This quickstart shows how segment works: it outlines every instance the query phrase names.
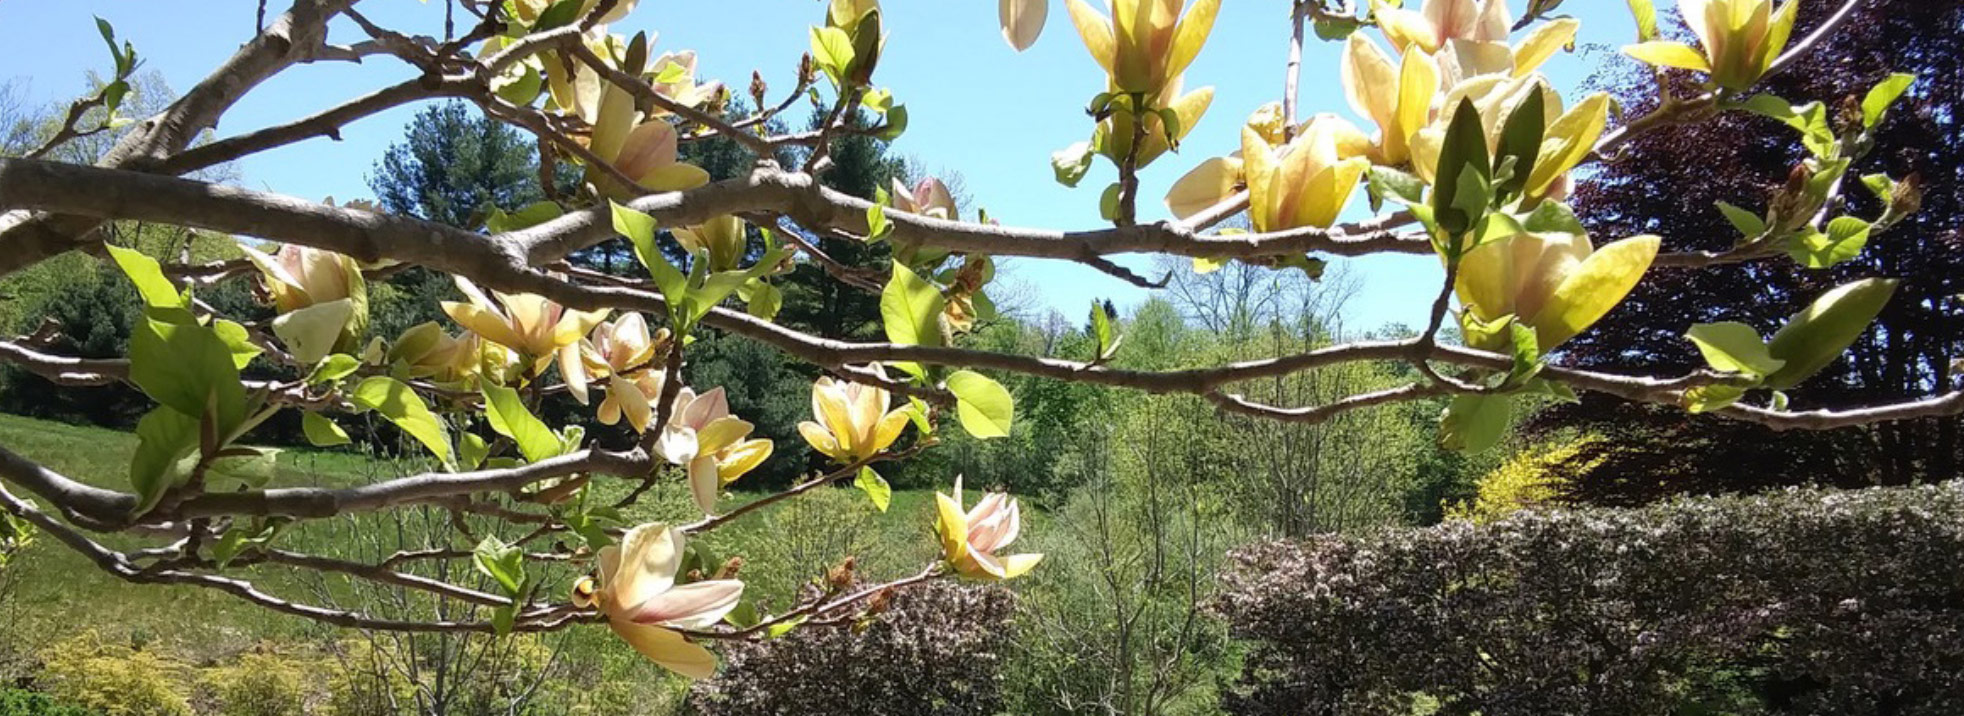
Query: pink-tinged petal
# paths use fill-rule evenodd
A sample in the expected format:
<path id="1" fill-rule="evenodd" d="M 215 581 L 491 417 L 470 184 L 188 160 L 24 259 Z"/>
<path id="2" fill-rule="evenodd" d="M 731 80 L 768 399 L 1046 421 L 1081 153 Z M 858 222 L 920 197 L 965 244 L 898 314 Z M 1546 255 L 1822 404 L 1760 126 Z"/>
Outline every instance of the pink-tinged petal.
<path id="1" fill-rule="evenodd" d="M 656 446 L 657 453 L 672 464 L 685 465 L 697 456 L 699 446 L 697 433 L 694 429 L 672 424 L 664 428 Z"/>
<path id="2" fill-rule="evenodd" d="M 637 433 L 642 433 L 646 431 L 652 418 L 652 408 L 647 398 L 636 384 L 623 379 L 617 375 L 609 376 L 609 399 L 619 407 Z"/>
<path id="3" fill-rule="evenodd" d="M 688 484 L 692 495 L 699 508 L 707 515 L 715 515 L 715 505 L 720 494 L 721 483 L 716 458 L 713 454 L 700 454 L 688 463 L 686 470 Z M 649 620 L 636 617 L 637 622 L 666 621 L 666 619 Z"/>
<path id="4" fill-rule="evenodd" d="M 603 547 L 597 552 L 596 559 L 600 571 L 602 588 L 615 583 L 621 560 L 621 550 L 618 544 L 611 544 Z"/>
<path id="5" fill-rule="evenodd" d="M 713 421 L 730 415 L 726 392 L 721 386 L 700 394 L 689 406 L 687 424 L 699 430 Z"/>
<path id="6" fill-rule="evenodd" d="M 699 629 L 714 625 L 737 605 L 745 586 L 741 580 L 726 579 L 722 580 L 706 580 L 678 586 L 650 600 L 626 619 L 635 623 L 691 629 Z"/>
<path id="7" fill-rule="evenodd" d="M 654 119 L 642 123 L 629 132 L 614 162 L 615 166 L 625 175 L 639 179 L 657 170 L 675 164 L 678 152 L 678 138 L 673 126 L 663 119 Z"/>
<path id="8" fill-rule="evenodd" d="M 589 375 L 582 357 L 582 343 L 575 342 L 562 346 L 558 352 L 558 361 L 561 374 L 570 395 L 583 406 L 589 404 Z"/>
<path id="9" fill-rule="evenodd" d="M 703 679 L 714 675 L 717 665 L 716 657 L 703 647 L 688 641 L 678 633 L 661 627 L 644 625 L 617 619 L 609 619 L 609 626 L 619 636 L 647 658 L 661 666 L 691 679 Z"/>
<path id="10" fill-rule="evenodd" d="M 967 552 L 967 559 L 958 564 L 962 574 L 976 579 L 991 580 L 999 580 L 1003 578 L 1004 570 L 1002 563 L 991 554 L 970 548 Z"/>
<path id="11" fill-rule="evenodd" d="M 671 588 L 682 561 L 685 538 L 680 531 L 659 523 L 648 523 L 633 528 L 622 538 L 620 565 L 613 581 L 603 583 L 603 609 L 612 615 L 621 616 L 637 610 L 640 605 Z"/>

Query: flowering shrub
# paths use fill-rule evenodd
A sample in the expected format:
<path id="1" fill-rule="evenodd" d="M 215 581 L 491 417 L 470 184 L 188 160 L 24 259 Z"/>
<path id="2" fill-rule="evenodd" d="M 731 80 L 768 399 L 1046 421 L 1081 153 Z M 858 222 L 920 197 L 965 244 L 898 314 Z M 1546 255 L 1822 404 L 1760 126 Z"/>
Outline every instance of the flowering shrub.
<path id="1" fill-rule="evenodd" d="M 1000 669 L 1013 632 L 1006 626 L 1013 612 L 1013 596 L 1002 588 L 933 582 L 868 601 L 887 600 L 884 611 L 850 627 L 800 629 L 784 637 L 767 641 L 733 643 L 724 653 L 726 662 L 720 675 L 696 684 L 693 698 L 700 712 L 709 716 L 808 713 L 817 708 L 830 713 L 946 716 L 999 713 L 1002 707 Z"/>
<path id="2" fill-rule="evenodd" d="M 1834 714 L 1952 714 L 1964 709 L 1964 575 L 1953 567 L 1964 542 L 1964 485 L 1846 492 L 1812 491 L 1681 501 L 1639 510 L 1525 511 L 1482 526 L 1460 520 L 1424 530 L 1393 530 L 1366 536 L 1254 545 L 1237 552 L 1219 608 L 1236 635 L 1256 642 L 1225 705 L 1240 714 L 1407 713 L 1415 703 L 1434 703 L 1454 714 L 1681 713 L 1702 707 L 1720 712 Z"/>

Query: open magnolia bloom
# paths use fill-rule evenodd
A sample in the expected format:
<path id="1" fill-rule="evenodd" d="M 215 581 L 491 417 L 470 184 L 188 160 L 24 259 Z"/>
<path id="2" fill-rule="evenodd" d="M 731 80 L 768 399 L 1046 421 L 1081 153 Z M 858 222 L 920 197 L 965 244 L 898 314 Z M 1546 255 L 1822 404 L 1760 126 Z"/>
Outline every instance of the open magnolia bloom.
<path id="1" fill-rule="evenodd" d="M 797 425 L 801 434 L 813 448 L 842 464 L 850 464 L 868 459 L 889 447 L 902 433 L 909 419 L 905 408 L 890 410 L 891 396 L 887 390 L 874 386 L 834 380 L 828 376 L 822 376 L 813 384 L 812 409 L 817 422 L 805 421 Z"/>
<path id="2" fill-rule="evenodd" d="M 705 513 L 712 514 L 716 500 L 722 488 L 755 468 L 771 455 L 774 445 L 769 439 L 747 439 L 755 427 L 751 424 L 730 414 L 725 391 L 720 386 L 697 396 L 691 388 L 683 387 L 677 397 L 669 420 L 656 444 L 656 452 L 673 464 L 685 466 L 692 495 Z"/>
<path id="3" fill-rule="evenodd" d="M 453 276 L 455 284 L 470 302 L 464 303 L 445 301 L 440 304 L 444 312 L 460 325 L 487 340 L 509 348 L 531 361 L 526 367 L 529 373 L 536 374 L 555 357 L 562 356 L 560 349 L 577 342 L 607 315 L 607 310 L 587 312 L 570 310 L 543 297 L 532 294 L 507 294 L 494 292 L 495 302 L 471 281 L 461 276 Z"/>
<path id="4" fill-rule="evenodd" d="M 1471 99 L 1480 117 L 1489 153 L 1497 152 L 1507 120 L 1534 94 L 1538 94 L 1543 110 L 1544 133 L 1538 154 L 1523 186 L 1524 196 L 1532 198 L 1559 198 L 1567 194 L 1568 172 L 1589 156 L 1607 126 L 1610 101 L 1606 94 L 1598 93 L 1585 98 L 1575 106 L 1563 112 L 1562 99 L 1539 74 L 1515 78 L 1496 75 L 1477 77 L 1461 83 L 1447 94 L 1444 106 L 1455 107 L 1464 99 Z M 1437 165 L 1451 117 L 1442 113 L 1431 126 L 1421 130 L 1412 138 L 1413 170 L 1425 182 L 1434 183 Z"/>
<path id="5" fill-rule="evenodd" d="M 585 340 L 560 348 L 559 364 L 569 393 L 583 405 L 589 402 L 589 386 L 593 380 L 605 378 L 608 382 L 607 392 L 597 410 L 597 418 L 604 424 L 617 424 L 624 413 L 637 431 L 644 431 L 650 416 L 649 403 L 660 394 L 663 380 L 661 372 L 652 365 L 670 342 L 666 328 L 651 335 L 644 318 L 640 314 L 631 312 L 612 321 L 597 324 Z"/>
<path id="6" fill-rule="evenodd" d="M 1432 123 L 1434 103 L 1441 88 L 1439 72 L 1433 60 L 1416 47 L 1408 47 L 1396 66 L 1376 43 L 1359 33 L 1352 34 L 1347 43 L 1341 65 L 1343 85 L 1350 104 L 1359 114 L 1371 118 L 1380 128 L 1373 157 L 1377 163 L 1389 166 L 1402 165 L 1409 157 L 1408 139 L 1413 134 Z"/>
<path id="7" fill-rule="evenodd" d="M 739 268 L 747 246 L 747 239 L 744 221 L 732 214 L 715 218 L 693 227 L 672 229 L 672 234 L 679 244 L 690 253 L 704 252 L 708 256 L 710 272 L 726 272 Z"/>
<path id="8" fill-rule="evenodd" d="M 1505 0 L 1426 0 L 1419 11 L 1389 6 L 1381 0 L 1372 0 L 1373 13 L 1385 37 L 1400 53 L 1414 46 L 1427 53 L 1435 53 L 1446 47 L 1449 41 L 1459 40 L 1483 43 L 1504 43 L 1511 29 L 1512 19 Z"/>
<path id="9" fill-rule="evenodd" d="M 1702 51 L 1677 42 L 1653 41 L 1625 47 L 1626 53 L 1647 63 L 1708 73 L 1715 84 L 1728 89 L 1745 91 L 1758 81 L 1786 48 L 1797 17 L 1799 0 L 1789 0 L 1775 9 L 1773 0 L 1678 0 L 1679 11 L 1700 42 Z"/>
<path id="10" fill-rule="evenodd" d="M 1508 341 L 1504 322 L 1510 317 L 1536 330 L 1540 350 L 1548 352 L 1592 325 L 1620 302 L 1644 275 L 1658 252 L 1660 241 L 1656 236 L 1630 237 L 1596 249 L 1586 235 L 1562 233 L 1525 233 L 1483 243 L 1461 257 L 1455 289 L 1464 308 L 1462 319 L 1470 346 L 1504 352 Z"/>
<path id="11" fill-rule="evenodd" d="M 1090 54 L 1108 74 L 1116 91 L 1157 96 L 1193 62 L 1210 33 L 1220 6 L 1220 0 L 1196 0 L 1190 8 L 1183 8 L 1184 0 L 1106 0 L 1111 16 L 1107 17 L 1082 0 L 1066 0 L 1069 13 Z"/>
<path id="12" fill-rule="evenodd" d="M 1046 21 L 1049 0 L 999 0 L 999 19 L 1004 39 L 1010 46 L 1020 52 L 1026 49 L 1034 43 L 1041 33 Z"/>
<path id="13" fill-rule="evenodd" d="M 964 512 L 962 478 L 958 476 L 951 496 L 937 492 L 937 533 L 941 542 L 944 557 L 958 574 L 974 579 L 997 580 L 1013 578 L 1028 572 L 1042 560 L 1043 555 L 1034 553 L 1000 556 L 994 554 L 1016 540 L 1020 530 L 1020 509 L 1017 501 L 1003 492 L 988 493 L 971 509 Z"/>
<path id="14" fill-rule="evenodd" d="M 1182 79 L 1175 76 L 1154 99 L 1149 100 L 1148 108 L 1171 108 L 1179 119 L 1178 136 L 1169 138 L 1163 121 L 1157 112 L 1146 113 L 1144 121 L 1144 134 L 1135 158 L 1138 166 L 1144 167 L 1169 150 L 1192 131 L 1211 104 L 1214 94 L 1214 87 L 1204 87 L 1182 94 Z M 1095 150 L 1117 162 L 1122 162 L 1132 155 L 1132 147 L 1136 132 L 1135 125 L 1139 113 L 1116 108 L 1108 117 L 1101 121 L 1094 132 L 1092 145 Z"/>
<path id="15" fill-rule="evenodd" d="M 684 676 L 698 680 L 713 675 L 718 661 L 707 649 L 689 641 L 673 629 L 701 630 L 715 625 L 736 607 L 745 585 L 740 580 L 718 579 L 679 584 L 675 583 L 684 557 L 685 537 L 680 530 L 657 522 L 631 528 L 618 545 L 605 546 L 598 551 L 599 580 L 584 578 L 574 586 L 572 601 L 578 607 L 600 609 L 613 631 L 651 661 Z"/>
<path id="16" fill-rule="evenodd" d="M 1249 215 L 1255 231 L 1264 232 L 1309 226 L 1327 227 L 1333 224 L 1370 166 L 1370 141 L 1352 124 L 1331 114 L 1314 117 L 1283 147 L 1274 146 L 1271 139 L 1252 125 L 1242 128 L 1242 162 L 1250 199 Z"/>
<path id="17" fill-rule="evenodd" d="M 367 325 L 367 294 L 360 264 L 353 258 L 339 253 L 293 244 L 282 245 L 273 255 L 242 244 L 238 247 L 261 273 L 263 287 L 280 315 L 274 319 L 273 328 L 292 356 L 303 365 L 312 365 L 333 352 L 354 352 Z"/>
<path id="18" fill-rule="evenodd" d="M 897 210 L 950 221 L 959 221 L 958 207 L 946 185 L 939 178 L 925 177 L 915 183 L 914 187 L 910 189 L 897 178 L 893 179 L 890 194 L 891 205 Z"/>

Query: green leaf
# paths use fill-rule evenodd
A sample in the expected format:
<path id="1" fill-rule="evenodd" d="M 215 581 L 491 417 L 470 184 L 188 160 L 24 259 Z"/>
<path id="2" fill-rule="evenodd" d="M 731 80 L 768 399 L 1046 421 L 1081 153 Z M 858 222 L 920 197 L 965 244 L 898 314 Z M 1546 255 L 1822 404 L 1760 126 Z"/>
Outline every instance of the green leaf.
<path id="1" fill-rule="evenodd" d="M 1784 366 L 1785 361 L 1772 357 L 1766 344 L 1757 331 L 1747 324 L 1736 322 L 1719 322 L 1693 325 L 1685 336 L 1696 345 L 1708 364 L 1715 370 L 1761 377 L 1774 373 Z"/>
<path id="2" fill-rule="evenodd" d="M 350 396 L 351 401 L 363 409 L 376 411 L 388 419 L 404 432 L 422 443 L 446 465 L 452 465 L 452 453 L 445 426 L 429 409 L 425 401 L 406 384 L 388 376 L 372 376 L 362 381 Z"/>
<path id="3" fill-rule="evenodd" d="M 689 291 L 692 307 L 688 314 L 691 323 L 705 315 L 730 295 L 749 282 L 757 280 L 769 274 L 793 253 L 795 249 L 780 247 L 774 251 L 768 253 L 747 269 L 736 271 L 728 271 L 704 275 Z M 696 261 L 697 266 L 707 266 L 707 261 Z"/>
<path id="4" fill-rule="evenodd" d="M 746 600 L 738 603 L 724 618 L 725 622 L 739 629 L 746 629 L 754 626 L 763 621 L 756 605 L 753 601 Z"/>
<path id="5" fill-rule="evenodd" d="M 209 407 L 218 434 L 228 434 L 244 420 L 245 394 L 231 348 L 212 328 L 195 324 L 177 324 L 148 317 L 132 332 L 129 349 L 131 381 L 154 400 L 187 416 L 206 416 Z"/>
<path id="6" fill-rule="evenodd" d="M 781 622 L 773 624 L 766 629 L 766 639 L 772 639 L 779 638 L 791 632 L 803 624 L 808 617 L 803 615 Z"/>
<path id="7" fill-rule="evenodd" d="M 1766 378 L 1765 386 L 1777 390 L 1791 388 L 1831 364 L 1857 339 L 1867 332 L 1869 325 L 1891 299 L 1899 281 L 1887 279 L 1865 279 L 1834 288 L 1815 300 L 1809 307 L 1793 316 L 1771 339 L 1769 349 L 1771 356 L 1787 362 L 1782 368 Z"/>
<path id="8" fill-rule="evenodd" d="M 1486 196 L 1461 198 L 1461 191 L 1484 186 L 1491 176 L 1491 159 L 1486 145 L 1485 130 L 1476 107 L 1470 99 L 1463 99 L 1456 108 L 1448 126 L 1439 157 L 1431 204 L 1438 226 L 1447 233 L 1457 235 L 1470 230 L 1486 204 Z M 1470 206 L 1481 210 L 1469 212 Z"/>
<path id="9" fill-rule="evenodd" d="M 262 353 L 262 349 L 252 341 L 252 337 L 244 326 L 236 322 L 224 319 L 216 319 L 211 322 L 212 331 L 229 347 L 234 366 L 242 371 L 251 361 Z"/>
<path id="10" fill-rule="evenodd" d="M 672 313 L 686 295 L 687 284 L 684 275 L 666 259 L 655 242 L 656 219 L 650 215 L 610 201 L 613 225 L 616 231 L 629 239 L 634 247 L 637 257 L 648 270 L 657 287 L 667 301 Z"/>
<path id="11" fill-rule="evenodd" d="M 560 455 L 563 448 L 558 436 L 526 407 L 515 389 L 486 383 L 482 388 L 486 408 L 485 415 L 492 429 L 497 433 L 513 440 L 528 462 L 536 462 Z"/>
<path id="12" fill-rule="evenodd" d="M 249 522 L 241 520 L 226 530 L 212 546 L 213 558 L 221 568 L 227 567 L 235 559 L 249 548 L 266 546 L 289 521 L 283 518 L 272 518 L 268 519 L 255 519 Z"/>
<path id="13" fill-rule="evenodd" d="M 136 287 L 146 306 L 169 312 L 169 318 L 172 322 L 187 323 L 193 321 L 188 310 L 189 305 L 188 294 L 182 292 L 163 274 L 159 262 L 137 250 L 111 245 L 105 245 L 112 259 Z"/>
<path id="14" fill-rule="evenodd" d="M 1091 308 L 1090 323 L 1097 347 L 1096 360 L 1108 360 L 1115 353 L 1122 338 L 1117 335 L 1113 318 L 1108 312 L 1103 302 L 1094 300 Z"/>
<path id="15" fill-rule="evenodd" d="M 901 137 L 909 127 L 909 115 L 907 107 L 903 104 L 896 104 L 886 114 L 886 122 L 872 136 L 884 141 L 891 142 Z"/>
<path id="16" fill-rule="evenodd" d="M 460 434 L 458 442 L 458 458 L 460 470 L 475 470 L 482 466 L 489 452 L 489 447 L 483 438 L 473 433 L 467 431 Z"/>
<path id="17" fill-rule="evenodd" d="M 1871 225 L 1859 218 L 1844 216 L 1830 221 L 1826 232 L 1807 230 L 1795 238 L 1789 252 L 1795 261 L 1810 269 L 1821 269 L 1831 267 L 1856 258 L 1865 247 L 1871 233 Z"/>
<path id="18" fill-rule="evenodd" d="M 310 444 L 319 447 L 329 447 L 347 444 L 351 442 L 347 433 L 331 419 L 317 413 L 305 412 L 302 418 L 303 431 Z"/>
<path id="19" fill-rule="evenodd" d="M 310 385 L 320 385 L 334 382 L 353 374 L 361 365 L 360 359 L 346 354 L 334 354 L 326 357 L 310 374 L 307 381 Z"/>
<path id="20" fill-rule="evenodd" d="M 1544 366 L 1537 333 L 1535 329 L 1519 321 L 1509 321 L 1509 344 L 1513 361 L 1509 372 L 1505 377 L 1501 384 L 1505 386 L 1520 386 L 1537 375 Z"/>
<path id="21" fill-rule="evenodd" d="M 1317 14 L 1312 21 L 1312 28 L 1314 33 L 1319 39 L 1327 41 L 1342 41 L 1358 30 L 1363 24 L 1354 18 L 1346 16 L 1325 15 Z"/>
<path id="22" fill-rule="evenodd" d="M 774 319 L 783 306 L 783 292 L 772 284 L 761 280 L 753 280 L 749 285 L 746 309 L 750 314 L 768 321 Z"/>
<path id="23" fill-rule="evenodd" d="M 135 431 L 140 442 L 131 460 L 130 483 L 140 498 L 135 514 L 141 514 L 153 508 L 167 491 L 185 483 L 195 465 L 199 439 L 199 421 L 167 406 L 160 406 L 145 414 L 138 422 Z"/>
<path id="24" fill-rule="evenodd" d="M 1373 166 L 1369 171 L 1369 179 L 1368 188 L 1374 200 L 1374 210 L 1381 200 L 1395 201 L 1408 206 L 1423 203 L 1425 186 L 1424 182 L 1417 176 L 1394 168 L 1378 166 Z"/>
<path id="25" fill-rule="evenodd" d="M 811 28 L 811 52 L 817 66 L 824 71 L 837 83 L 843 83 L 844 75 L 856 56 L 851 37 L 841 28 L 830 26 Z"/>
<path id="26" fill-rule="evenodd" d="M 330 354 L 353 314 L 353 302 L 346 298 L 317 304 L 285 313 L 275 318 L 272 323 L 272 331 L 285 345 L 289 354 L 304 367 L 314 365 Z"/>
<path id="27" fill-rule="evenodd" d="M 1100 217 L 1107 221 L 1116 221 L 1119 215 L 1122 193 L 1122 186 L 1118 183 L 1114 183 L 1107 186 L 1100 197 Z"/>
<path id="28" fill-rule="evenodd" d="M 583 0 L 559 0 L 539 14 L 537 20 L 532 27 L 533 32 L 543 31 L 567 25 L 579 19 L 582 10 Z"/>
<path id="29" fill-rule="evenodd" d="M 1051 153 L 1051 163 L 1055 180 L 1060 184 L 1067 187 L 1076 187 L 1090 168 L 1094 153 L 1089 142 L 1081 141 Z"/>
<path id="30" fill-rule="evenodd" d="M 939 318 L 945 306 L 945 299 L 937 288 L 918 276 L 902 262 L 896 261 L 892 263 L 892 277 L 883 290 L 880 303 L 885 333 L 890 342 L 901 345 L 941 345 L 942 337 L 939 327 Z"/>
<path id="31" fill-rule="evenodd" d="M 1008 390 L 991 378 L 970 370 L 959 370 L 947 377 L 947 387 L 957 400 L 957 415 L 965 430 L 975 437 L 983 439 L 1008 436 L 1014 418 L 1014 400 Z"/>
<path id="32" fill-rule="evenodd" d="M 1715 411 L 1731 406 L 1744 396 L 1747 390 L 1743 387 L 1726 384 L 1713 384 L 1693 387 L 1684 391 L 1681 397 L 1681 402 L 1688 411 L 1694 413 L 1703 413 Z"/>
<path id="33" fill-rule="evenodd" d="M 1862 104 L 1863 118 L 1865 128 L 1872 129 L 1879 125 L 1889 110 L 1915 82 L 1915 76 L 1907 73 L 1895 73 L 1886 78 L 1868 92 Z"/>
<path id="34" fill-rule="evenodd" d="M 1825 106 L 1819 102 L 1812 102 L 1802 105 L 1794 105 L 1774 95 L 1762 94 L 1749 98 L 1742 106 L 1749 111 L 1780 121 L 1799 132 L 1804 146 L 1817 157 L 1829 158 L 1839 153 L 1839 142 L 1829 122 Z"/>
<path id="35" fill-rule="evenodd" d="M 493 626 L 495 635 L 500 637 L 507 636 L 511 633 L 515 626 L 516 605 L 512 604 L 494 607 L 491 614 L 491 622 Z"/>
<path id="36" fill-rule="evenodd" d="M 525 581 L 524 558 L 523 551 L 519 546 L 506 544 L 494 536 L 487 536 L 473 549 L 473 563 L 480 572 L 496 581 L 508 596 L 517 597 L 522 592 Z"/>
<path id="37" fill-rule="evenodd" d="M 862 466 L 854 481 L 854 486 L 865 492 L 878 511 L 883 512 L 888 510 L 891 502 L 892 490 L 887 481 L 869 466 Z"/>
<path id="38" fill-rule="evenodd" d="M 1766 233 L 1767 229 L 1766 222 L 1757 214 L 1727 202 L 1720 201 L 1715 204 L 1724 216 L 1742 235 L 1746 239 L 1756 238 Z"/>
<path id="39" fill-rule="evenodd" d="M 1510 177 L 1497 188 L 1503 196 L 1518 196 L 1526 187 L 1540 151 L 1546 126 L 1544 95 L 1538 91 L 1530 91 L 1507 120 L 1503 128 L 1497 156 L 1501 161 L 1514 160 Z"/>
<path id="40" fill-rule="evenodd" d="M 867 242 L 875 242 L 886 239 L 893 229 L 891 223 L 885 215 L 885 206 L 877 203 L 868 206 L 865 213 L 866 221 L 868 227 L 866 237 Z"/>
<path id="41" fill-rule="evenodd" d="M 1581 235 L 1587 235 L 1587 230 L 1573 211 L 1566 203 L 1550 200 L 1541 202 L 1522 222 L 1522 227 L 1525 231 L 1535 233 L 1563 233 Z"/>
<path id="42" fill-rule="evenodd" d="M 220 457 L 213 460 L 207 470 L 209 477 L 224 477 L 237 480 L 253 488 L 260 488 L 267 484 L 275 474 L 279 449 L 258 447 L 230 447 L 220 453 Z"/>
<path id="43" fill-rule="evenodd" d="M 495 208 L 486 222 L 486 229 L 493 233 L 500 233 L 528 228 L 564 216 L 564 208 L 552 200 L 544 200 L 523 206 L 515 212 L 507 213 Z M 524 105 L 530 102 L 516 104 Z"/>
<path id="44" fill-rule="evenodd" d="M 1440 443 L 1446 449 L 1464 453 L 1482 452 L 1496 445 L 1509 428 L 1512 418 L 1512 397 L 1504 394 L 1462 394 L 1454 396 L 1442 416 Z"/>

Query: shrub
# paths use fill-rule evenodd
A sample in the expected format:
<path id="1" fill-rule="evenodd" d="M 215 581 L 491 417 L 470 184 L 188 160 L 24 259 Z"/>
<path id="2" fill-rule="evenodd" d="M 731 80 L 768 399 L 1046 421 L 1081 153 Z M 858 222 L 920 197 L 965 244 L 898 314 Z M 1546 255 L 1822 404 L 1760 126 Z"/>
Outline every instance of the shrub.
<path id="1" fill-rule="evenodd" d="M 303 669 L 275 654 L 248 653 L 242 655 L 235 665 L 212 670 L 206 677 L 218 699 L 220 716 L 300 716 L 305 698 Z"/>
<path id="2" fill-rule="evenodd" d="M 803 627 L 784 637 L 757 643 L 732 643 L 724 651 L 724 667 L 716 677 L 696 683 L 693 694 L 699 712 L 711 716 L 824 712 L 875 715 L 944 716 L 996 714 L 1002 710 L 1001 667 L 1011 632 L 1007 625 L 1014 610 L 1012 594 L 998 587 L 975 587 L 936 582 L 894 592 L 888 608 L 861 628 Z"/>
<path id="3" fill-rule="evenodd" d="M 60 704 L 43 694 L 10 687 L 0 687 L 0 715 L 11 716 L 99 716 L 97 712 L 74 706 Z"/>
<path id="4" fill-rule="evenodd" d="M 1846 492 L 1804 491 L 1679 501 L 1638 510 L 1525 511 L 1486 525 L 1457 521 L 1433 528 L 1257 545 L 1236 551 L 1219 608 L 1237 635 L 1255 642 L 1226 706 L 1242 714 L 1405 713 L 1423 700 L 1446 712 L 1486 714 L 1727 712 L 1817 714 L 1951 714 L 1964 712 L 1964 575 L 1954 565 L 1964 546 L 1964 484 Z"/>
<path id="5" fill-rule="evenodd" d="M 189 667 L 150 650 L 106 642 L 95 630 L 91 629 L 46 647 L 40 654 L 44 666 L 37 684 L 57 700 L 101 712 L 107 716 L 189 716 L 192 712 L 186 697 L 176 686 Z"/>
<path id="6" fill-rule="evenodd" d="M 1527 507 L 1565 502 L 1573 490 L 1573 474 L 1592 472 L 1607 459 L 1602 453 L 1608 439 L 1593 432 L 1567 437 L 1559 437 L 1529 445 L 1477 480 L 1476 493 L 1472 499 L 1447 510 L 1447 518 L 1488 522 Z"/>

